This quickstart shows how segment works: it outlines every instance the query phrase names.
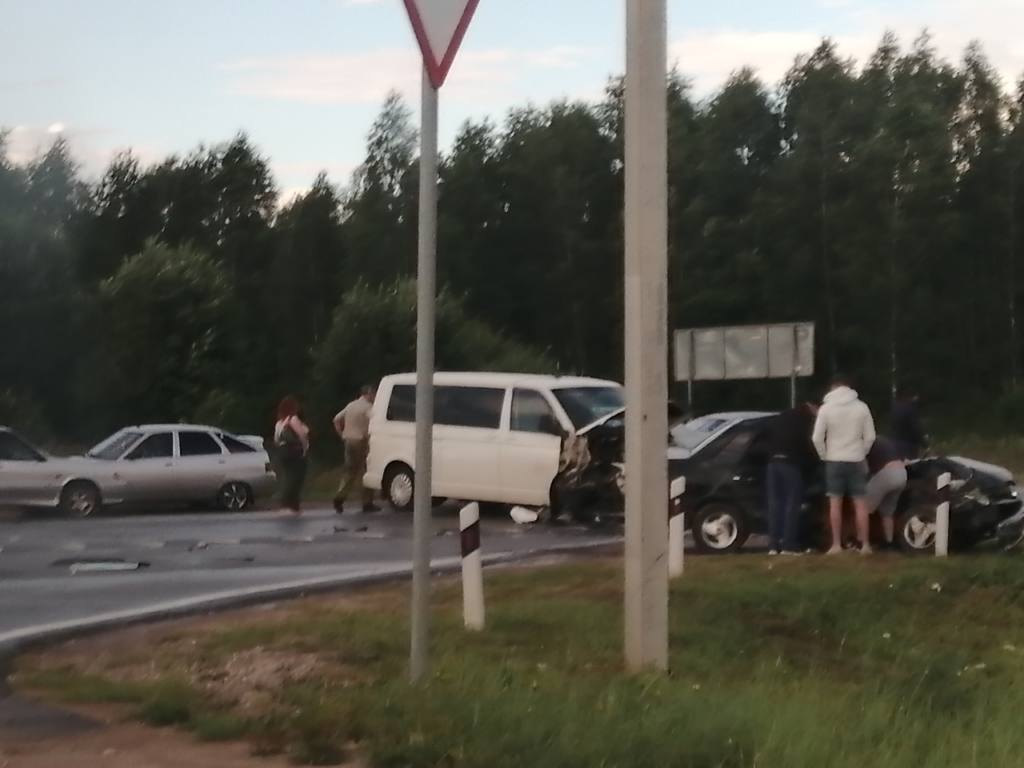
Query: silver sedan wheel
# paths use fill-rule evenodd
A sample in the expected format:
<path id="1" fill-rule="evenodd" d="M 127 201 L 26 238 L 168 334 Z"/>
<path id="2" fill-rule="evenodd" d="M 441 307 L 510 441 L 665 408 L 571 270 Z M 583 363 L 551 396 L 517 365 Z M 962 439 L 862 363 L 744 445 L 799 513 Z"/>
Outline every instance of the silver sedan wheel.
<path id="1" fill-rule="evenodd" d="M 735 518 L 730 512 L 722 511 L 711 515 L 702 523 L 700 534 L 707 546 L 716 550 L 726 550 L 735 543 L 739 534 L 739 527 Z"/>
<path id="2" fill-rule="evenodd" d="M 915 550 L 923 550 L 930 549 L 935 546 L 936 530 L 935 522 L 916 515 L 911 515 L 904 524 L 902 534 L 908 546 Z"/>
<path id="3" fill-rule="evenodd" d="M 391 479 L 388 490 L 388 496 L 392 506 L 401 509 L 407 508 L 413 502 L 414 485 L 412 477 L 406 471 L 399 471 Z"/>
<path id="4" fill-rule="evenodd" d="M 67 514 L 81 518 L 88 517 L 96 512 L 100 505 L 100 499 L 97 490 L 91 485 L 83 483 L 76 483 L 67 487 L 62 495 L 61 506 Z"/>
<path id="5" fill-rule="evenodd" d="M 251 495 L 248 488 L 244 483 L 236 482 L 232 482 L 225 485 L 221 490 L 218 497 L 221 507 L 226 510 L 235 512 L 244 510 L 248 507 L 251 499 Z"/>

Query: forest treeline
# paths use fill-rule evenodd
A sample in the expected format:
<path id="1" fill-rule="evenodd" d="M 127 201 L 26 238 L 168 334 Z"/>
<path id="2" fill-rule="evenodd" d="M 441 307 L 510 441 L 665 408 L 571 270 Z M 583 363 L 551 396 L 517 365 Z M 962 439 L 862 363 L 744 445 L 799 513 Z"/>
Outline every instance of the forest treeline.
<path id="1" fill-rule="evenodd" d="M 0 420 L 46 439 L 85 441 L 127 422 L 199 420 L 249 432 L 264 432 L 278 397 L 298 393 L 319 425 L 363 383 L 414 365 L 417 137 L 407 105 L 391 94 L 369 132 L 364 163 L 341 185 L 321 175 L 307 192 L 282 206 L 270 165 L 245 134 L 144 167 L 130 151 L 115 157 L 98 181 L 84 181 L 67 144 L 60 139 L 32 161 L 16 165 L 0 155 Z M 680 72 L 670 75 L 670 308 L 673 327 L 815 320 L 817 327 L 817 377 L 804 386 L 812 394 L 832 371 L 846 371 L 875 406 L 882 409 L 899 381 L 919 390 L 935 412 L 1007 423 L 1024 416 L 1019 319 L 1024 200 L 1024 87 L 1003 84 L 977 44 L 955 65 L 938 57 L 926 34 L 907 48 L 887 34 L 867 62 L 845 60 L 829 40 L 796 61 L 782 82 L 768 85 L 743 68 L 707 98 L 696 99 Z M 614 78 L 598 103 L 570 101 L 512 109 L 502 122 L 467 122 L 442 160 L 439 229 L 438 367 L 575 372 L 622 377 L 622 82 Z M 780 384 L 700 385 L 696 408 L 779 406 L 787 390 Z"/>

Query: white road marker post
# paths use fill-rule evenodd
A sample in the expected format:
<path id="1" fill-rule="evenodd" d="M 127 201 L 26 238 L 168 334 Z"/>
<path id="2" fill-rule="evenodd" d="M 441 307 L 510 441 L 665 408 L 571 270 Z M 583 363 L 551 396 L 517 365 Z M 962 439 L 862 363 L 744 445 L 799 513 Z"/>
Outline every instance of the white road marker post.
<path id="1" fill-rule="evenodd" d="M 433 387 L 435 359 L 436 247 L 438 181 L 438 92 L 445 80 L 479 0 L 403 0 L 423 59 L 418 240 L 417 289 L 415 441 L 415 472 L 412 558 L 413 562 L 410 649 L 410 679 L 414 684 L 427 677 L 429 664 L 430 535 L 432 513 L 432 485 Z"/>
<path id="2" fill-rule="evenodd" d="M 485 609 L 483 583 L 480 525 L 480 504 L 473 502 L 460 509 L 460 528 L 464 624 L 467 629 L 481 632 L 485 626 Z"/>
<path id="3" fill-rule="evenodd" d="M 936 509 L 935 553 L 936 557 L 947 557 L 949 544 L 950 502 L 952 475 L 948 472 L 938 476 L 937 485 L 939 502 Z"/>
<path id="4" fill-rule="evenodd" d="M 667 566 L 668 488 L 667 443 L 668 359 L 667 260 L 668 239 L 667 104 L 667 0 L 626 0 L 625 151 L 624 259 L 625 457 L 625 551 L 624 628 L 625 664 L 631 672 L 668 669 L 668 570 Z"/>
<path id="5" fill-rule="evenodd" d="M 684 545 L 685 529 L 685 520 L 682 499 L 685 492 L 685 477 L 679 477 L 672 480 L 670 486 L 669 531 L 669 578 L 677 578 L 683 576 L 685 563 L 685 549 Z"/>

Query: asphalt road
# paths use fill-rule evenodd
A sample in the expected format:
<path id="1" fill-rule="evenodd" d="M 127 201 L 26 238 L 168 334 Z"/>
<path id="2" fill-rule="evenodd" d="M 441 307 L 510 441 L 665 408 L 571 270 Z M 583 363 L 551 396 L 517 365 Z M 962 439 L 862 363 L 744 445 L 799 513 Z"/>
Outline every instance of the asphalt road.
<path id="1" fill-rule="evenodd" d="M 42 513 L 0 516 L 0 644 L 61 624 L 252 591 L 270 590 L 305 583 L 326 583 L 349 577 L 397 574 L 411 566 L 411 517 L 389 511 L 367 514 L 349 512 L 342 516 L 327 508 L 312 508 L 299 518 L 282 518 L 277 512 L 226 513 L 128 513 L 75 521 Z M 618 532 L 567 525 L 518 526 L 506 517 L 489 517 L 482 522 L 483 555 L 500 556 L 618 542 Z M 445 508 L 435 511 L 432 556 L 438 567 L 456 562 L 459 555 L 458 510 Z M 144 563 L 138 569 L 112 572 L 86 570 L 111 567 L 97 563 Z"/>

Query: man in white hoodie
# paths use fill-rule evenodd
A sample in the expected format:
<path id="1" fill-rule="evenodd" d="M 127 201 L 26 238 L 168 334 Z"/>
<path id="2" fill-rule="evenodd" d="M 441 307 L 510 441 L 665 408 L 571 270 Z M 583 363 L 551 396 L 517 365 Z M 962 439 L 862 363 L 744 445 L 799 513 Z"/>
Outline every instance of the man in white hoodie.
<path id="1" fill-rule="evenodd" d="M 813 441 L 819 455 L 825 463 L 826 477 L 826 492 L 829 498 L 832 546 L 828 554 L 841 553 L 842 510 L 844 499 L 850 497 L 855 505 L 857 533 L 863 554 L 870 554 L 869 531 L 869 512 L 865 501 L 867 474 L 866 458 L 876 438 L 874 423 L 869 408 L 863 403 L 844 377 L 835 376 L 817 416 L 813 433 Z"/>

